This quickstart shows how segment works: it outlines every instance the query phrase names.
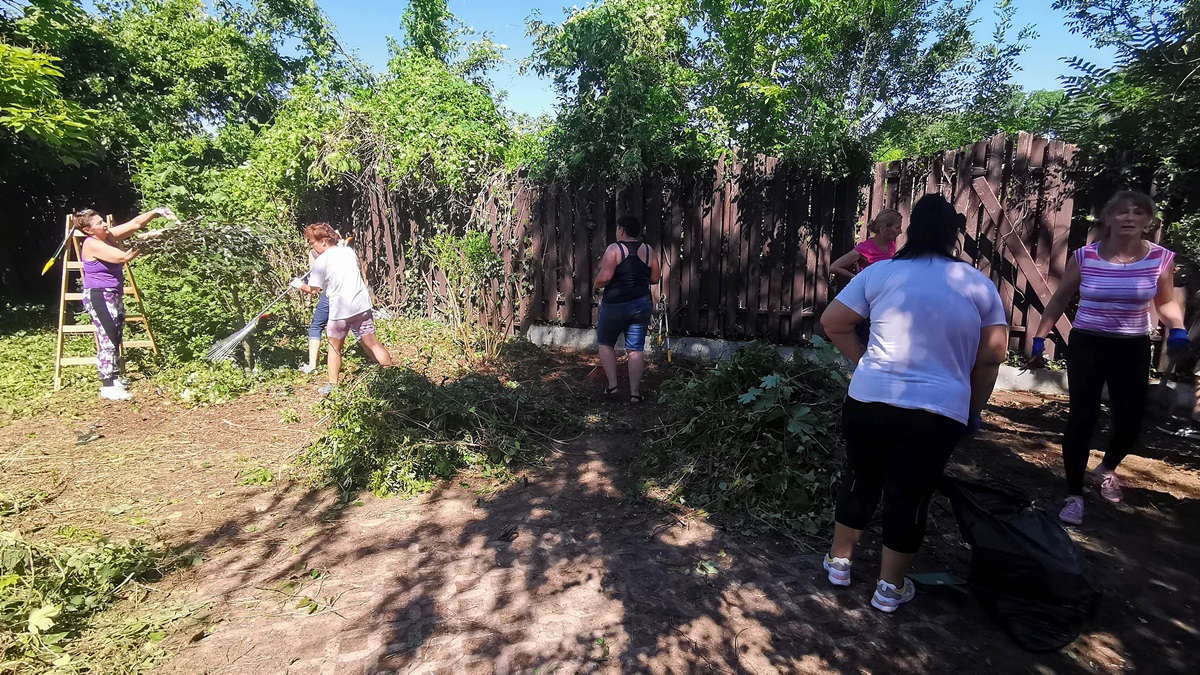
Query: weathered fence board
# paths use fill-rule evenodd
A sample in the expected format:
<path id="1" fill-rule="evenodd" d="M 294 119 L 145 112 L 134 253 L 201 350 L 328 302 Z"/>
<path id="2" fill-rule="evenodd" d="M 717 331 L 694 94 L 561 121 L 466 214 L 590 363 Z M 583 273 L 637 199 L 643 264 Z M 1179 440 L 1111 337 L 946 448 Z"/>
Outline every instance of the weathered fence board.
<path id="1" fill-rule="evenodd" d="M 875 165 L 872 183 L 863 188 L 864 211 L 860 220 L 859 239 L 865 237 L 865 222 L 885 208 L 897 208 L 907 219 L 912 203 L 927 193 L 941 193 L 967 218 L 966 230 L 960 238 L 961 256 L 991 278 L 1001 293 L 1011 324 L 1010 348 L 1026 351 L 1046 304 L 1065 268 L 1075 194 L 1067 170 L 1075 155 L 1075 147 L 1022 133 L 1012 136 L 1004 134 L 932 157 Z M 1069 335 L 1070 323 L 1064 316 L 1055 326 L 1064 339 Z"/>

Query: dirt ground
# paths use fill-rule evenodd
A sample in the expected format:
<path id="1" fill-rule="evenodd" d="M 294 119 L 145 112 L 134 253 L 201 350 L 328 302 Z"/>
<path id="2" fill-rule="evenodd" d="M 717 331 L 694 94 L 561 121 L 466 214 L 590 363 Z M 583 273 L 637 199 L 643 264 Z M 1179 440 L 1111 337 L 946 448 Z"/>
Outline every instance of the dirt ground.
<path id="1" fill-rule="evenodd" d="M 156 595 L 212 608 L 204 627 L 167 638 L 176 654 L 162 673 L 664 673 L 889 672 L 1138 673 L 1193 672 L 1200 620 L 1196 588 L 1200 566 L 1200 454 L 1194 442 L 1150 429 L 1143 454 L 1124 463 L 1127 501 L 1116 507 L 1090 498 L 1085 525 L 1072 533 L 1085 550 L 1105 599 L 1101 612 L 1078 641 L 1056 655 L 1030 655 L 1013 646 L 967 594 L 925 593 L 890 617 L 868 605 L 877 564 L 877 537 L 867 537 L 850 589 L 831 589 L 818 566 L 823 548 L 728 530 L 638 497 L 624 468 L 656 413 L 656 404 L 594 403 L 629 424 L 564 440 L 546 460 L 505 485 L 478 475 L 449 481 L 417 500 L 362 498 L 342 505 L 337 494 L 288 479 L 297 452 L 315 437 L 322 423 L 313 413 L 317 380 L 302 390 L 257 392 L 224 406 L 188 410 L 149 390 L 135 390 L 138 404 L 95 404 L 97 409 L 25 419 L 0 430 L 0 482 L 49 492 L 47 503 L 19 517 L 23 529 L 83 521 L 117 537 L 152 537 L 168 542 L 190 562 L 151 587 Z M 1018 483 L 1048 509 L 1057 509 L 1063 484 L 1056 442 L 1066 406 L 1034 396 L 1004 394 L 994 398 L 982 436 L 959 449 L 952 462 L 960 474 L 997 476 Z M 966 572 L 967 553 L 945 501 L 938 499 L 919 569 Z M 542 383 L 586 402 L 598 389 L 583 383 L 596 363 L 589 357 L 560 354 L 542 364 Z M 76 446 L 98 412 L 100 439 Z M 277 478 L 269 485 L 253 484 L 264 468 Z"/>

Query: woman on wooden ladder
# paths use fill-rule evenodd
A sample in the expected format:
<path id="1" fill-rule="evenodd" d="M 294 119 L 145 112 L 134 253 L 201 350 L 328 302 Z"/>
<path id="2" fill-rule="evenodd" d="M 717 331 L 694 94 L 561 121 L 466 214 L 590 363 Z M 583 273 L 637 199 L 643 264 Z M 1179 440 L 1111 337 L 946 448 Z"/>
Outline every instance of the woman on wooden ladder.
<path id="1" fill-rule="evenodd" d="M 617 221 L 617 241 L 606 248 L 593 288 L 594 292 L 603 291 L 596 332 L 601 362 L 607 379 L 605 396 L 612 396 L 619 390 L 615 346 L 618 337 L 623 331 L 627 353 L 631 403 L 640 403 L 644 398 L 640 391 L 640 383 L 645 365 L 643 352 L 653 308 L 651 285 L 659 283 L 661 273 L 659 257 L 653 248 L 641 241 L 642 223 L 634 216 L 622 216 Z"/>
<path id="2" fill-rule="evenodd" d="M 1072 525 L 1081 525 L 1084 513 L 1083 486 L 1104 385 L 1109 387 L 1112 431 L 1104 457 L 1093 471 L 1100 484 L 1100 496 L 1113 504 L 1122 500 L 1122 490 L 1115 472 L 1121 461 L 1132 451 L 1139 437 L 1147 397 L 1151 351 L 1151 306 L 1168 330 L 1167 351 L 1174 357 L 1186 356 L 1190 348 L 1187 331 L 1183 329 L 1183 310 L 1173 297 L 1175 253 L 1142 237 L 1152 225 L 1156 208 L 1149 195 L 1125 190 L 1111 198 L 1101 211 L 1100 240 L 1075 251 L 1033 337 L 1032 356 L 1036 362 L 1045 352 L 1045 338 L 1077 292 L 1081 298 L 1067 348 L 1069 411 L 1062 449 L 1068 496 L 1059 520 Z"/>
<path id="3" fill-rule="evenodd" d="M 165 206 L 142 214 L 123 224 L 110 228 L 106 219 L 90 208 L 73 214 L 72 220 L 74 227 L 86 236 L 81 247 L 83 304 L 94 325 L 97 339 L 97 365 L 101 386 L 99 392 L 101 398 L 112 400 L 125 400 L 131 397 L 120 378 L 121 371 L 120 354 L 123 338 L 125 315 L 124 300 L 124 265 L 138 256 L 138 250 L 125 248 L 122 243 L 157 217 L 174 218 L 174 214 Z M 139 240 L 160 236 L 161 230 L 137 234 Z"/>

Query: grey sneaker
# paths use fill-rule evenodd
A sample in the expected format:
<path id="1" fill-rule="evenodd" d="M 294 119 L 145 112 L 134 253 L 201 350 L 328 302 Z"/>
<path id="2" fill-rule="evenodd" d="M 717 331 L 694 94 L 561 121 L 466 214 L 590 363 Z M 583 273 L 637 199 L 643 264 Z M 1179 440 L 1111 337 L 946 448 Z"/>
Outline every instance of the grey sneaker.
<path id="1" fill-rule="evenodd" d="M 328 396 L 336 389 L 336 385 L 332 383 L 328 383 L 321 387 L 317 392 L 322 396 Z"/>
<path id="2" fill-rule="evenodd" d="M 823 568 L 828 572 L 828 579 L 831 584 L 837 586 L 849 586 L 851 582 L 850 574 L 851 564 L 851 560 L 844 558 L 833 557 L 828 553 L 823 560 Z"/>
<path id="3" fill-rule="evenodd" d="M 298 367 L 299 371 L 304 374 L 309 374 L 315 371 L 317 367 L 305 363 Z"/>
<path id="4" fill-rule="evenodd" d="M 894 613 L 900 605 L 913 599 L 916 593 L 915 584 L 910 580 L 906 578 L 902 587 L 898 588 L 882 579 L 877 582 L 877 587 L 870 604 L 875 608 L 886 613 Z"/>

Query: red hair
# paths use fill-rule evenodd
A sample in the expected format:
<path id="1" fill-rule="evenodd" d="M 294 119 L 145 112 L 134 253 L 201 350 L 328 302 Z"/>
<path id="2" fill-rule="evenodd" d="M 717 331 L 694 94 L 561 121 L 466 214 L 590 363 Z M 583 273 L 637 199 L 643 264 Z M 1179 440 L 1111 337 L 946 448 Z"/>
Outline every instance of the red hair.
<path id="1" fill-rule="evenodd" d="M 318 222 L 306 226 L 304 230 L 304 237 L 310 241 L 327 241 L 333 246 L 339 241 L 340 237 L 336 231 L 326 222 Z"/>

